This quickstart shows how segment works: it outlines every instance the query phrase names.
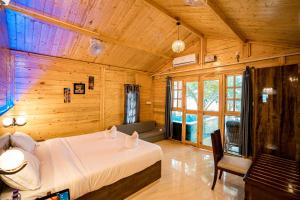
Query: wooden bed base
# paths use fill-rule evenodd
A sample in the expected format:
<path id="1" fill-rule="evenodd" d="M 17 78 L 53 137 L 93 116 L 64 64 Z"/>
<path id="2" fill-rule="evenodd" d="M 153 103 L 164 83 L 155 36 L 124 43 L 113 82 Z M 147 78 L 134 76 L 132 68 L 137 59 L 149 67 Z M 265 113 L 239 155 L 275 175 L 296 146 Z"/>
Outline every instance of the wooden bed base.
<path id="1" fill-rule="evenodd" d="M 77 199 L 80 200 L 109 200 L 107 199 L 114 200 L 122 200 L 138 191 L 144 187 L 157 180 L 161 177 L 161 161 L 159 161 L 147 168 L 142 171 L 125 178 L 122 179 L 110 185 L 106 186 L 103 187 L 98 190 L 89 193 Z"/>

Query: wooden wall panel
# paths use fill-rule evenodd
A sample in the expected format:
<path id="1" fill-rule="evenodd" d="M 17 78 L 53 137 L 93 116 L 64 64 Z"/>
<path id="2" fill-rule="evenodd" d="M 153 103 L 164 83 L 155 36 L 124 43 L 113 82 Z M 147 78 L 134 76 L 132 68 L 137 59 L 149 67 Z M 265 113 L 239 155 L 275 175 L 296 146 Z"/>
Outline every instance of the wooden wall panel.
<path id="1" fill-rule="evenodd" d="M 16 96 L 15 107 L 5 115 L 10 116 L 24 114 L 27 118 L 28 122 L 25 126 L 12 128 L 6 130 L 2 129 L 0 133 L 19 131 L 23 131 L 31 135 L 36 139 L 43 139 L 89 133 L 105 129 L 110 126 L 123 123 L 124 105 L 124 83 L 137 83 L 142 85 L 141 96 L 141 120 L 152 120 L 151 107 L 145 107 L 145 101 L 151 100 L 151 93 L 149 93 L 151 86 L 151 77 L 146 74 L 131 70 L 117 69 L 109 66 L 53 57 L 21 52 L 13 51 L 13 57 L 16 71 L 15 90 Z M 73 95 L 73 83 L 86 83 L 86 95 Z M 71 103 L 64 103 L 63 87 L 71 88 Z M 88 90 L 88 76 L 95 76 L 95 86 L 94 90 Z"/>
<path id="2" fill-rule="evenodd" d="M 1 5 L 0 7 L 0 34 L 1 32 L 0 41 L 0 107 L 1 107 L 8 104 L 7 99 L 9 99 L 13 100 L 13 69 L 12 69 L 10 56 L 8 36 L 6 20 L 6 15 L 3 7 Z M 4 116 L 5 115 L 1 116 L 0 117 L 0 132 L 5 132 L 9 130 L 4 128 L 2 126 L 2 120 Z M 0 111 L 1 113 L 1 108 Z"/>
<path id="3" fill-rule="evenodd" d="M 255 155 L 262 153 L 268 153 L 289 159 L 296 159 L 297 121 L 297 96 L 299 88 L 298 87 L 298 65 L 291 65 L 293 66 L 266 68 L 264 69 L 257 69 L 255 79 L 255 95 L 254 97 L 256 114 L 255 118 L 256 120 L 254 130 L 254 135 Z M 274 94 L 268 95 L 267 102 L 263 102 L 262 97 L 263 88 L 272 88 L 275 92 Z"/>
<path id="4" fill-rule="evenodd" d="M 136 74 L 135 80 L 136 78 L 136 84 L 140 85 L 141 86 L 140 91 L 141 95 L 140 107 L 140 116 L 141 114 L 140 120 L 142 121 L 153 120 L 153 99 L 154 101 L 152 94 L 152 79 L 150 76 L 143 74 Z M 148 101 L 148 105 L 147 103 Z"/>
<path id="5" fill-rule="evenodd" d="M 164 125 L 165 123 L 165 108 L 166 84 L 166 80 L 165 78 L 161 78 L 159 79 L 154 79 L 153 82 L 153 87 L 154 103 L 153 107 L 154 117 L 155 121 L 161 125 Z"/>
<path id="6" fill-rule="evenodd" d="M 300 78 L 299 80 L 300 76 L 300 65 L 298 65 L 298 84 L 297 101 L 297 109 L 296 124 L 297 128 L 296 126 L 296 153 L 297 151 L 296 155 L 296 159 L 299 163 L 300 161 Z"/>

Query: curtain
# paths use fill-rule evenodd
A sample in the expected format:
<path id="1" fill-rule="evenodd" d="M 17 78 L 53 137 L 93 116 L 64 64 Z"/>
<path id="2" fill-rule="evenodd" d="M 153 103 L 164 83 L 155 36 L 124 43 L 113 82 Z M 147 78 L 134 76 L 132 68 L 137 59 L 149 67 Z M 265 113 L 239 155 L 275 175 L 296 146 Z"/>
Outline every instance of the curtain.
<path id="1" fill-rule="evenodd" d="M 124 124 L 127 124 L 139 122 L 140 108 L 140 96 L 139 85 L 127 84 L 124 85 L 125 93 L 125 105 L 124 112 L 125 110 L 124 119 Z"/>
<path id="2" fill-rule="evenodd" d="M 240 131 L 241 147 L 241 155 L 247 157 L 251 156 L 252 154 L 252 125 L 253 119 L 252 121 L 253 111 L 253 98 L 252 83 L 251 70 L 247 65 L 246 69 L 243 74 L 242 89 L 241 110 L 241 119 L 240 117 L 241 123 L 240 128 L 239 133 Z"/>
<path id="3" fill-rule="evenodd" d="M 171 77 L 167 77 L 166 82 L 166 96 L 165 113 L 165 139 L 172 137 L 172 122 L 171 118 L 172 114 L 172 79 Z"/>

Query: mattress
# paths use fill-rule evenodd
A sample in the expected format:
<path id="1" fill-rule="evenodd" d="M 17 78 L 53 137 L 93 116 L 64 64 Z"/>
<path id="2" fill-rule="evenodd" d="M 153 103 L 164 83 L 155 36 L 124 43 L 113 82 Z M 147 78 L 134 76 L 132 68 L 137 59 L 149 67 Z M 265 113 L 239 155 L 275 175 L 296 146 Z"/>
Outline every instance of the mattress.
<path id="1" fill-rule="evenodd" d="M 36 150 L 36 154 L 41 163 L 40 169 L 41 171 L 41 188 L 34 191 L 21 191 L 22 199 L 33 199 L 44 196 L 49 192 L 55 192 L 69 188 L 72 200 L 85 194 L 99 189 L 104 186 L 109 185 L 121 179 L 129 176 L 141 171 L 154 164 L 158 161 L 162 159 L 162 153 L 161 148 L 157 145 L 139 139 L 139 144 L 137 147 L 130 149 L 124 147 L 125 135 L 119 131 L 116 138 L 108 137 L 105 131 L 95 133 L 77 136 L 51 139 L 43 142 L 40 142 Z M 12 189 L 6 188 L 0 195 L 1 200 L 11 199 Z"/>

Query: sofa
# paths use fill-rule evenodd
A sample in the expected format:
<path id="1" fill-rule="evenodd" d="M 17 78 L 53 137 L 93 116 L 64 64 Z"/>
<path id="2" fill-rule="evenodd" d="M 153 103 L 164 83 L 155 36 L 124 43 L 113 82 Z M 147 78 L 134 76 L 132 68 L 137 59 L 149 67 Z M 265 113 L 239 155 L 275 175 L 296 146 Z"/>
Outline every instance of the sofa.
<path id="1" fill-rule="evenodd" d="M 144 121 L 146 122 L 141 122 L 130 124 L 124 124 L 116 126 L 118 131 L 131 135 L 134 131 L 137 131 L 139 135 L 139 138 L 146 141 L 151 142 L 153 143 L 164 139 L 165 128 L 157 126 L 155 121 Z"/>

